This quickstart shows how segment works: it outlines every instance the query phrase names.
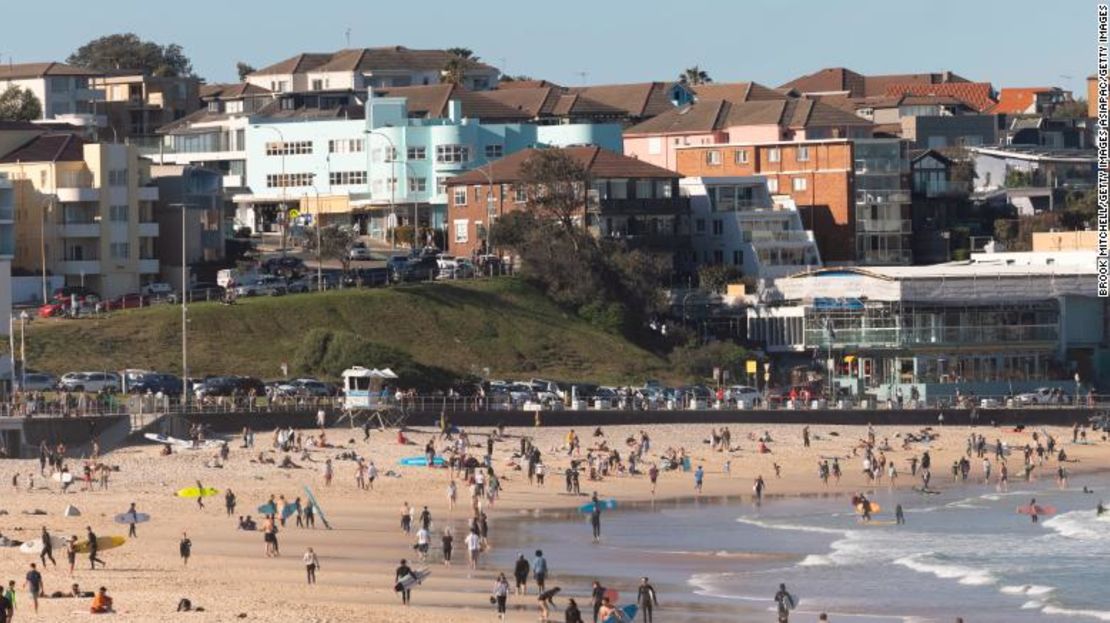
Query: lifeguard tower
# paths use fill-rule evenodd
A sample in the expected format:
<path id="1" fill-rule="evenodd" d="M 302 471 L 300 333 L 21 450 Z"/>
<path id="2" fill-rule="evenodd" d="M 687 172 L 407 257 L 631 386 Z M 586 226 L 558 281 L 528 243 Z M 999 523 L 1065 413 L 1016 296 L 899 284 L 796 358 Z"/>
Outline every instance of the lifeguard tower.
<path id="1" fill-rule="evenodd" d="M 373 369 L 356 366 L 342 372 L 343 384 L 343 403 L 344 415 L 353 427 L 357 416 L 365 414 L 372 420 L 376 420 L 382 428 L 402 424 L 405 418 L 404 412 L 384 390 L 387 381 L 399 379 L 398 375 L 388 368 L 382 369 Z"/>

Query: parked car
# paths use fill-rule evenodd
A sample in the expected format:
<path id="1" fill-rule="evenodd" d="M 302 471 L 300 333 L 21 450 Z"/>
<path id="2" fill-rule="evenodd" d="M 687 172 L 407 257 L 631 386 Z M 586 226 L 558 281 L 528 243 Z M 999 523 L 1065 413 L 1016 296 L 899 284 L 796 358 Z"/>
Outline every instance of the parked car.
<path id="1" fill-rule="evenodd" d="M 362 268 L 353 270 L 343 276 L 342 282 L 345 287 L 375 287 L 385 285 L 389 283 L 391 274 L 389 268 Z"/>
<path id="2" fill-rule="evenodd" d="M 48 391 L 53 389 L 57 386 L 58 380 L 55 376 L 47 373 L 35 372 L 29 372 L 15 375 L 15 382 L 17 387 L 22 391 Z"/>
<path id="3" fill-rule="evenodd" d="M 438 270 L 437 262 L 434 256 L 423 256 L 425 257 L 410 258 L 402 267 L 391 273 L 391 278 L 394 283 L 422 281 L 428 281 L 434 279 Z"/>
<path id="4" fill-rule="evenodd" d="M 188 301 L 219 301 L 225 296 L 225 289 L 216 283 L 210 282 L 200 282 L 192 285 L 188 291 Z"/>
<path id="5" fill-rule="evenodd" d="M 233 288 L 236 296 L 243 297 L 249 297 L 266 295 L 273 296 L 278 296 L 286 294 L 288 290 L 285 280 L 276 276 L 266 276 L 254 282 L 237 286 Z"/>
<path id="6" fill-rule="evenodd" d="M 272 274 L 287 277 L 296 277 L 303 273 L 305 268 L 305 264 L 303 260 L 297 257 L 288 255 L 284 256 L 274 257 L 268 259 L 263 262 L 262 267 L 262 271 Z"/>
<path id="7" fill-rule="evenodd" d="M 354 261 L 367 261 L 373 259 L 370 250 L 364 242 L 358 241 L 348 250 L 348 259 Z"/>
<path id="8" fill-rule="evenodd" d="M 278 395 L 293 396 L 305 394 L 310 396 L 319 397 L 335 396 L 337 392 L 335 387 L 313 378 L 299 378 L 288 381 L 279 383 L 274 387 L 275 391 Z"/>
<path id="9" fill-rule="evenodd" d="M 754 387 L 739 385 L 735 385 L 728 388 L 726 394 L 726 398 L 734 401 L 737 403 L 744 403 L 749 405 L 753 405 L 761 399 L 762 395 L 760 391 Z"/>
<path id="10" fill-rule="evenodd" d="M 265 385 L 259 380 L 253 377 L 233 376 L 218 376 L 206 378 L 195 390 L 195 395 L 199 398 L 207 396 L 230 396 L 234 394 L 246 395 L 253 389 L 256 395 L 261 396 L 266 394 Z"/>
<path id="11" fill-rule="evenodd" d="M 389 257 L 386 263 L 386 267 L 391 275 L 403 269 L 407 264 L 411 258 L 405 255 L 394 255 Z"/>
<path id="12" fill-rule="evenodd" d="M 163 298 L 172 298 L 175 294 L 171 285 L 164 282 L 152 282 L 145 285 L 140 289 L 140 293 L 145 296 Z"/>
<path id="13" fill-rule="evenodd" d="M 176 396 L 180 395 L 183 391 L 183 383 L 181 379 L 175 375 L 155 372 L 149 372 L 128 383 L 128 389 L 129 393 L 144 394 L 149 393 Z"/>
<path id="14" fill-rule="evenodd" d="M 106 391 L 113 392 L 120 392 L 121 382 L 119 374 L 108 372 L 72 372 L 64 375 L 59 379 L 58 389 L 63 391 L 94 392 Z"/>
<path id="15" fill-rule="evenodd" d="M 69 303 L 75 297 L 79 302 L 88 301 L 94 303 L 100 299 L 99 295 L 90 289 L 82 286 L 67 286 L 54 290 L 52 298 L 56 301 Z"/>
<path id="16" fill-rule="evenodd" d="M 122 295 L 113 300 L 106 302 L 106 309 L 111 310 L 138 308 L 150 305 L 150 297 L 134 293 Z"/>
<path id="17" fill-rule="evenodd" d="M 475 277 L 476 272 L 476 268 L 468 259 L 448 256 L 441 256 L 437 261 L 437 279 L 462 279 Z"/>
<path id="18" fill-rule="evenodd" d="M 48 303 L 39 307 L 37 314 L 40 318 L 46 318 L 63 316 L 65 312 L 65 305 L 58 303 Z"/>
<path id="19" fill-rule="evenodd" d="M 1026 405 L 1061 404 L 1069 404 L 1069 397 L 1061 389 L 1057 388 L 1042 387 L 1030 392 L 1019 394 L 1015 397 L 1019 404 Z"/>

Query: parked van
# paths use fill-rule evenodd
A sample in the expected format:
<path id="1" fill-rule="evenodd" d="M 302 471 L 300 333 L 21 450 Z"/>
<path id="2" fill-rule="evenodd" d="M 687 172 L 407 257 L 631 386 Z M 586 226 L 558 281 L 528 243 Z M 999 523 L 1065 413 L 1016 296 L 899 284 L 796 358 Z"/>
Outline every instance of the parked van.
<path id="1" fill-rule="evenodd" d="M 255 270 L 244 271 L 237 269 L 223 269 L 217 272 L 217 285 L 226 290 L 237 286 L 255 284 L 263 277 Z"/>

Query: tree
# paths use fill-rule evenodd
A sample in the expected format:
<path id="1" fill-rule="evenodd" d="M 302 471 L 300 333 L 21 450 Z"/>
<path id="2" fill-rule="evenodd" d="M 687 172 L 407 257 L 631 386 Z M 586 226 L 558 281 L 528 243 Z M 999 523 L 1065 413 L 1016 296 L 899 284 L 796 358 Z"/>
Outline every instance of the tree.
<path id="1" fill-rule="evenodd" d="M 475 56 L 472 50 L 468 48 L 458 47 L 453 47 L 446 50 L 447 53 L 455 57 L 465 60 L 477 61 L 479 57 Z"/>
<path id="2" fill-rule="evenodd" d="M 584 166 L 564 151 L 552 149 L 535 151 L 521 166 L 521 177 L 526 190 L 526 203 L 540 218 L 552 221 L 561 227 L 565 235 L 576 238 L 584 232 L 577 224 L 584 215 L 588 174 Z M 578 241 L 574 241 L 575 249 L 579 247 Z"/>
<path id="3" fill-rule="evenodd" d="M 1026 171 L 1012 168 L 1007 170 L 1004 182 L 1005 188 L 1015 188 L 1026 187 L 1034 185 L 1034 174 L 1030 171 Z"/>
<path id="4" fill-rule="evenodd" d="M 249 64 L 241 61 L 238 61 L 236 65 L 237 72 L 240 82 L 245 82 L 247 75 L 255 72 L 256 68 Z"/>
<path id="5" fill-rule="evenodd" d="M 679 82 L 684 85 L 692 85 L 694 86 L 704 84 L 711 83 L 712 79 L 705 70 L 702 70 L 697 64 L 685 70 L 679 77 Z"/>
<path id="6" fill-rule="evenodd" d="M 157 76 L 178 76 L 189 77 L 194 76 L 190 60 L 185 56 L 181 46 L 173 43 L 163 46 L 151 41 L 144 41 L 133 33 L 123 33 L 104 36 L 89 42 L 79 48 L 67 58 L 67 63 L 75 66 L 102 71 L 121 70 L 134 70 Z"/>
<path id="7" fill-rule="evenodd" d="M 42 117 L 42 104 L 30 89 L 22 89 L 16 85 L 13 85 L 0 94 L 0 120 L 7 121 L 33 121 Z"/>
<path id="8" fill-rule="evenodd" d="M 500 81 L 505 82 L 528 81 L 532 81 L 535 79 L 533 77 L 525 74 L 509 75 L 501 75 Z"/>
<path id="9" fill-rule="evenodd" d="M 1059 104 L 1054 107 L 1051 112 L 1050 117 L 1056 119 L 1081 119 L 1088 118 L 1088 105 L 1086 99 L 1077 99 L 1079 100 L 1066 101 Z"/>
<path id="10" fill-rule="evenodd" d="M 699 283 L 702 288 L 711 290 L 718 293 L 722 292 L 728 284 L 737 282 L 741 279 L 742 275 L 739 269 L 734 266 L 719 264 L 712 265 L 703 265 L 698 268 Z"/>
<path id="11" fill-rule="evenodd" d="M 463 83 L 466 71 L 471 67 L 473 63 L 478 61 L 479 57 L 474 55 L 473 51 L 467 48 L 453 47 L 445 51 L 452 56 L 446 63 L 441 73 L 441 82 L 449 84 L 460 85 Z"/>
<path id="12" fill-rule="evenodd" d="M 358 240 L 358 232 L 352 225 L 334 225 L 319 228 L 320 251 L 316 254 L 322 259 L 331 259 L 340 262 L 344 274 L 349 271 L 351 262 L 349 254 L 350 250 Z M 316 232 L 306 233 L 304 248 L 309 251 L 316 252 L 317 237 Z"/>

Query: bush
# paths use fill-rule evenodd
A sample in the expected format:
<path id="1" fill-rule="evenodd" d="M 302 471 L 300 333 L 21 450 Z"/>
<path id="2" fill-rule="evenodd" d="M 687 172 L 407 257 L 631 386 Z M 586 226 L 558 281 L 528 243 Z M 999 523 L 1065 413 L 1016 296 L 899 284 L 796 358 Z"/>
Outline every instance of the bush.
<path id="1" fill-rule="evenodd" d="M 620 334 L 625 330 L 628 322 L 628 309 L 621 303 L 608 303 L 597 301 L 582 306 L 578 311 L 579 316 L 588 321 L 592 325 L 609 333 Z"/>
<path id="2" fill-rule="evenodd" d="M 390 368 L 398 375 L 402 386 L 419 388 L 446 387 L 456 380 L 447 370 L 422 365 L 414 361 L 409 354 L 395 348 L 370 341 L 352 332 L 314 329 L 304 335 L 294 358 L 294 366 L 300 373 L 336 378 L 340 377 L 345 370 L 355 366 L 371 368 Z"/>
<path id="3" fill-rule="evenodd" d="M 702 380 L 712 377 L 713 369 L 718 367 L 724 370 L 729 370 L 732 379 L 738 379 L 743 378 L 744 361 L 749 357 L 747 350 L 735 343 L 722 341 L 715 341 L 704 345 L 688 345 L 677 348 L 671 353 L 671 362 L 679 371 L 692 380 Z"/>

